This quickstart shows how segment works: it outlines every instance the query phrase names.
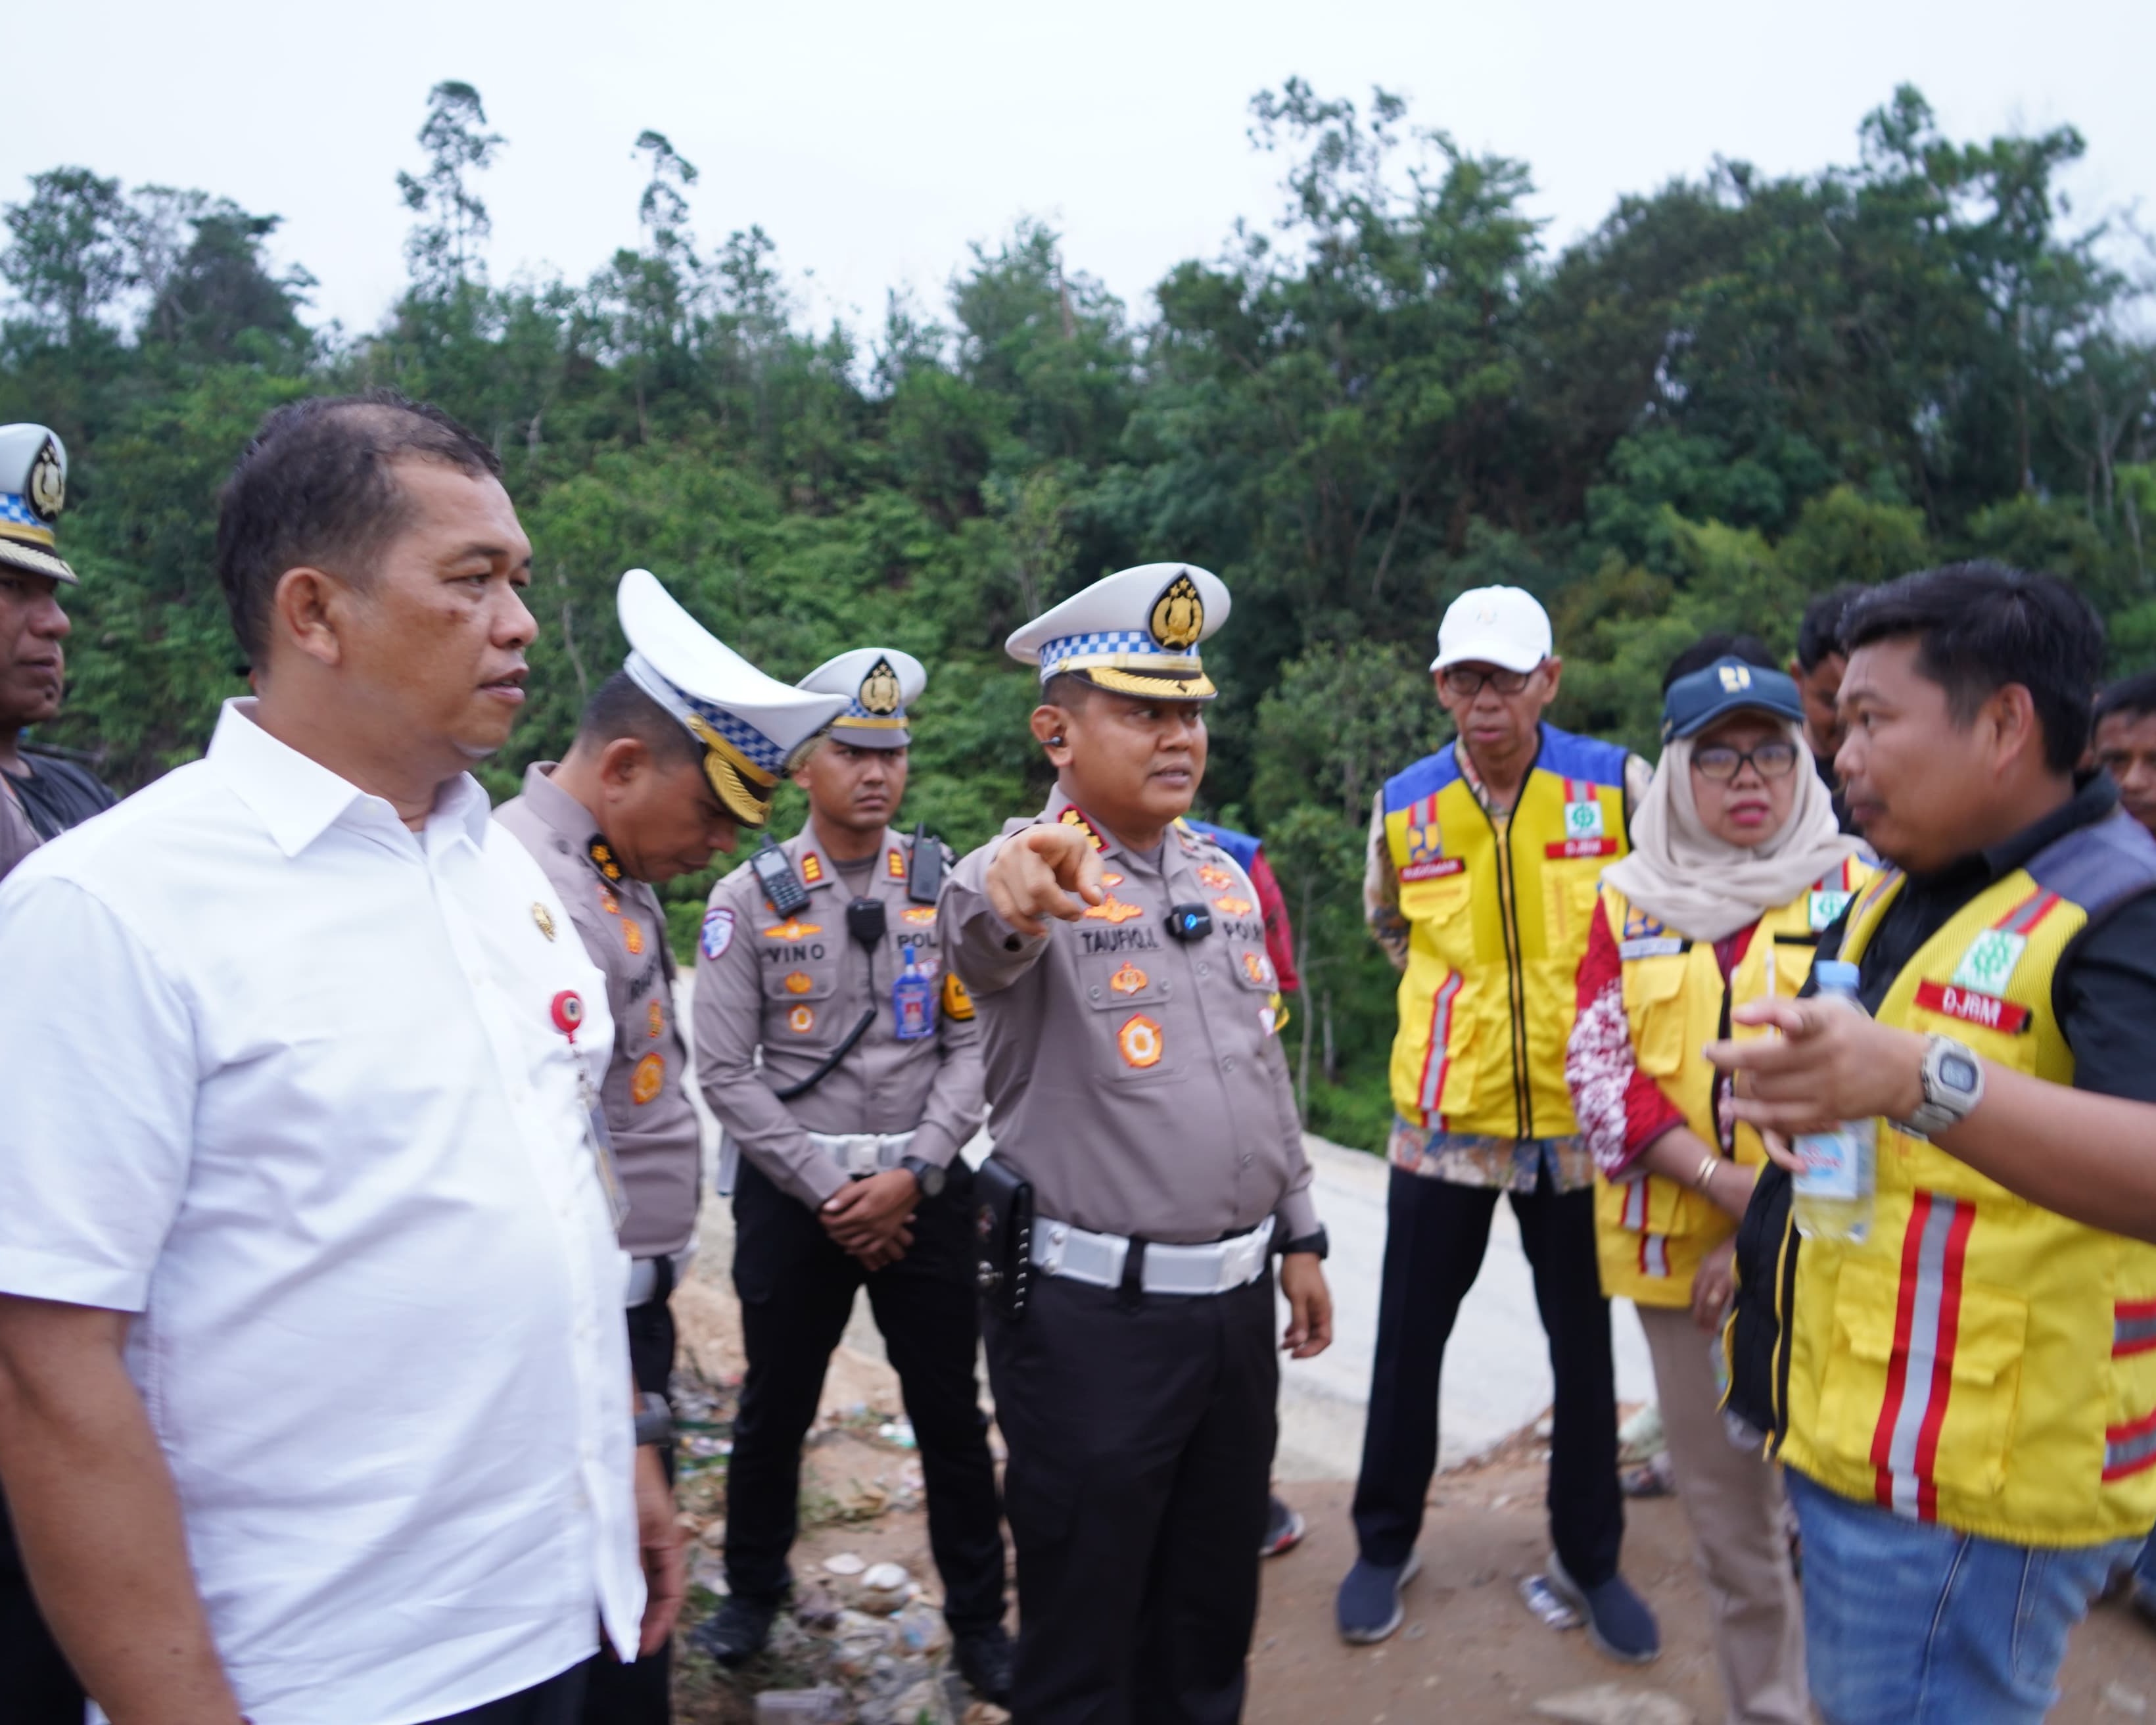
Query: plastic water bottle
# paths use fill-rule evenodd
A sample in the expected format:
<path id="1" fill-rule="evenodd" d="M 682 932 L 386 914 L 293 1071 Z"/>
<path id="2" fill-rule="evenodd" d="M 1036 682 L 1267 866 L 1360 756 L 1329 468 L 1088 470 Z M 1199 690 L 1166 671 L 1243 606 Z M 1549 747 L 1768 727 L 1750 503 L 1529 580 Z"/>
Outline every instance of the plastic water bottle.
<path id="1" fill-rule="evenodd" d="M 1876 1198 L 1876 1120 L 1846 1121 L 1832 1131 L 1797 1136 L 1793 1147 L 1804 1166 L 1794 1179 L 1793 1211 L 1799 1230 L 1805 1238 L 1859 1243 L 1866 1239 L 1873 1217 Z M 1858 967 L 1845 961 L 1821 960 L 1814 967 L 1820 998 L 1839 1001 L 1851 1010 L 1864 1011 L 1857 998 Z"/>

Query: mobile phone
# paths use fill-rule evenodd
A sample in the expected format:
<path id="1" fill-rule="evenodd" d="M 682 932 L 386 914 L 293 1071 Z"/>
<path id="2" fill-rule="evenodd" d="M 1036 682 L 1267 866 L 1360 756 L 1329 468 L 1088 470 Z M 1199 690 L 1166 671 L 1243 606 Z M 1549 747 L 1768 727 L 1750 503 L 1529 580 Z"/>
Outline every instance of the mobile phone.
<path id="1" fill-rule="evenodd" d="M 783 916 L 790 916 L 808 906 L 808 896 L 785 855 L 766 833 L 760 848 L 752 854 L 750 862 L 764 896 L 776 912 Z"/>

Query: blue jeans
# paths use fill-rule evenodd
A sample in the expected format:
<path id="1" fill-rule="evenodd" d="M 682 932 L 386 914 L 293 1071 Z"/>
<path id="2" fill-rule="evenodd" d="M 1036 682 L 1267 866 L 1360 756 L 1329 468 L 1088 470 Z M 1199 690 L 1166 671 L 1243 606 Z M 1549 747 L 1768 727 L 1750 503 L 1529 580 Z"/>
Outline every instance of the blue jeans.
<path id="1" fill-rule="evenodd" d="M 1900 1517 L 1884 1509 L 1842 1497 L 1791 1471 L 1786 1481 L 1803 1536 L 1803 1586 L 1810 1681 L 1814 1702 L 1830 1725 L 2036 1725 L 2056 1700 L 2055 1681 L 2071 1630 L 2116 1570 L 2132 1565 L 2143 1543 L 2137 1538 L 2065 1550 L 2012 1545 Z"/>

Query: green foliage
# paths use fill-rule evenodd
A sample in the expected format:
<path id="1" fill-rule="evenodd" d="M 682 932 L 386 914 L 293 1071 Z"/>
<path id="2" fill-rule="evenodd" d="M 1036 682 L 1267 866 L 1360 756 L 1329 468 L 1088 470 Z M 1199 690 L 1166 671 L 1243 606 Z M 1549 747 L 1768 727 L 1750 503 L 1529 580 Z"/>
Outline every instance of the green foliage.
<path id="1" fill-rule="evenodd" d="M 933 307 L 894 293 L 878 331 L 808 328 L 763 228 L 700 240 L 691 228 L 698 173 L 657 131 L 622 142 L 644 164 L 639 240 L 586 280 L 488 281 L 481 176 L 502 146 L 471 85 L 444 81 L 428 95 L 420 171 L 396 176 L 412 215 L 409 289 L 375 331 L 349 338 L 302 322 L 310 278 L 267 261 L 275 221 L 203 192 L 122 185 L 80 166 L 41 172 L 5 216 L 0 416 L 54 424 L 74 459 L 64 548 L 79 567 L 69 706 L 54 740 L 102 750 L 106 776 L 135 788 L 200 748 L 220 700 L 243 687 L 211 567 L 216 484 L 263 412 L 300 393 L 388 385 L 441 403 L 492 442 L 535 547 L 531 699 L 513 747 L 484 773 L 497 795 L 566 746 L 583 698 L 620 660 L 612 593 L 622 570 L 642 564 L 750 658 L 788 678 L 865 640 L 901 646 L 930 666 L 906 810 L 963 850 L 1044 796 L 1047 777 L 1024 727 L 1034 681 L 1000 650 L 1007 631 L 1106 571 L 1149 558 L 1192 558 L 1224 575 L 1235 609 L 1207 655 L 1219 683 L 1205 807 L 1263 835 L 1297 926 L 1306 988 L 1286 1034 L 1311 1121 L 1348 1142 L 1382 1142 L 1394 977 L 1362 928 L 1363 834 L 1377 787 L 1445 736 L 1426 669 L 1436 617 L 1455 593 L 1493 581 L 1527 587 L 1551 608 L 1565 665 L 1556 721 L 1652 752 L 1662 665 L 1705 629 L 1748 629 L 1785 652 L 1810 594 L 1956 557 L 1990 556 L 2066 573 L 2111 617 L 2118 668 L 2156 663 L 2156 599 L 2144 538 L 2156 516 L 2156 359 L 2133 285 L 2104 264 L 2101 228 L 2067 228 L 2056 177 L 2084 147 L 2071 129 L 1958 144 L 1907 88 L 1864 122 L 1854 163 L 1776 177 L 1737 162 L 1620 202 L 1594 233 L 1553 254 L 1527 212 L 1527 168 L 1413 126 L 1399 97 L 1341 100 L 1294 80 L 1252 102 L 1252 140 L 1283 166 L 1281 211 L 1167 274 L 1142 318 L 1067 261 L 1058 234 L 1032 220 L 974 249 Z M 670 935 L 686 952 L 710 875 L 668 887 Z M 801 818 L 788 788 L 776 825 Z"/>

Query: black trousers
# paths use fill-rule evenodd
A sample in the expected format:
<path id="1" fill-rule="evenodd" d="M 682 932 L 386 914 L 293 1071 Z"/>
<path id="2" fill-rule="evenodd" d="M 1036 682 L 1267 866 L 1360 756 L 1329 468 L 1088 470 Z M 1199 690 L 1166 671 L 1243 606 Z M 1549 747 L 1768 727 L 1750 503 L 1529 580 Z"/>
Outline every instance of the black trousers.
<path id="1" fill-rule="evenodd" d="M 1134 1295 L 1037 1276 L 1028 1312 L 1014 1323 L 992 1308 L 985 1322 L 991 1378 L 1009 1453 L 1004 1494 L 1017 1554 L 1020 1612 L 1013 1712 L 1018 1725 L 1225 1725 L 1241 1717 L 1275 1440 L 1278 1376 L 1271 1277 L 1211 1297 Z"/>
<path id="2" fill-rule="evenodd" d="M 581 1719 L 581 1725 L 670 1725 L 670 1646 L 662 1645 L 655 1653 L 624 1665 L 603 1647 L 584 1668 L 586 1679 L 580 1708 L 563 1717 Z M 633 1375 L 639 1390 L 667 1394 L 677 1342 L 670 1311 L 671 1266 L 664 1259 L 659 1263 L 660 1291 L 651 1301 L 628 1311 L 629 1348 Z M 665 1455 L 670 1481 L 674 1471 L 670 1445 Z"/>
<path id="3" fill-rule="evenodd" d="M 430 1725 L 576 1725 L 587 1697 L 587 1675 L 593 1666 L 579 1665 L 526 1690 L 433 1722 Z"/>
<path id="4" fill-rule="evenodd" d="M 1438 1398 L 1444 1353 L 1460 1307 L 1482 1264 L 1499 1191 L 1453 1183 L 1394 1168 L 1391 1173 L 1375 1359 L 1363 1452 L 1353 1511 L 1362 1557 L 1388 1567 L 1405 1562 L 1419 1534 L 1438 1451 Z M 1511 1196 L 1532 1276 L 1554 1378 L 1553 1425 L 1547 1499 L 1553 1542 L 1567 1570 L 1581 1586 L 1595 1586 L 1616 1574 L 1623 1533 L 1623 1505 L 1616 1473 L 1617 1426 L 1609 1305 L 1599 1286 L 1592 1189 L 1563 1194 L 1549 1190 L 1546 1174 L 1536 1193 Z"/>
<path id="5" fill-rule="evenodd" d="M 955 1163 L 944 1192 L 918 1207 L 911 1245 L 902 1260 L 871 1275 L 829 1240 L 817 1216 L 744 1161 L 736 1180 L 734 1281 L 742 1301 L 747 1365 L 727 1478 L 726 1565 L 730 1591 L 749 1599 L 777 1599 L 791 1584 L 788 1557 L 797 1533 L 801 1445 L 814 1418 L 830 1356 L 843 1334 L 857 1291 L 865 1285 L 919 1445 L 932 1549 L 945 1587 L 945 1615 L 955 1635 L 974 1633 L 999 1623 L 1004 1612 L 1005 1563 L 995 1479 L 976 1373 L 979 1332 L 970 1203 L 971 1171 Z"/>
<path id="6" fill-rule="evenodd" d="M 0 1499 L 0 1717 L 9 1725 L 82 1725 L 85 1695 L 43 1620 L 28 1584 L 3 1499 Z"/>

